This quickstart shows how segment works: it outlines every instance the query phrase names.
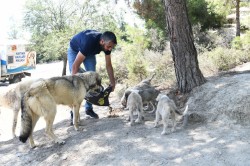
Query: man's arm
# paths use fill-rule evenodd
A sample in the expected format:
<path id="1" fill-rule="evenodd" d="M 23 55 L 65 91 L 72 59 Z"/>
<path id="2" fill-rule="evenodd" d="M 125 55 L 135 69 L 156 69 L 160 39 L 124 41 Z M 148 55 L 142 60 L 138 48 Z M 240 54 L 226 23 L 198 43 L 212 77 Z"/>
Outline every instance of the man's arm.
<path id="1" fill-rule="evenodd" d="M 105 55 L 106 64 L 106 68 L 110 81 L 112 87 L 112 91 L 114 91 L 115 87 L 115 81 L 113 69 L 111 59 L 111 55 Z"/>
<path id="2" fill-rule="evenodd" d="M 80 51 L 79 51 L 74 62 L 72 66 L 72 73 L 71 74 L 73 75 L 77 73 L 78 73 L 79 68 L 82 62 L 84 61 L 85 57 Z"/>

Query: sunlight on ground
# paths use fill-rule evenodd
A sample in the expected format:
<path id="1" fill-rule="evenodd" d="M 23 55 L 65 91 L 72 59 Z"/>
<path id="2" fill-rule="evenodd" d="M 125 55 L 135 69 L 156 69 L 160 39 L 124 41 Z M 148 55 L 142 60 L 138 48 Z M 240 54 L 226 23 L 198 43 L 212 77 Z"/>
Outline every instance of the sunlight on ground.
<path id="1" fill-rule="evenodd" d="M 0 141 L 6 141 L 12 139 L 12 124 L 13 114 L 12 110 L 3 108 L 4 107 L 0 107 L 1 108 L 0 119 Z M 54 123 L 55 124 L 62 121 L 63 120 L 69 120 L 70 116 L 69 109 L 70 111 L 70 108 L 66 106 L 59 105 L 57 108 L 57 112 Z M 41 117 L 37 123 L 35 129 L 35 131 L 39 130 L 44 129 L 46 124 L 45 123 L 44 119 Z M 20 123 L 21 116 L 21 112 L 20 110 L 18 118 L 18 122 L 16 130 L 16 135 L 18 136 L 20 132 L 21 122 Z M 69 124 L 69 121 L 66 122 Z"/>

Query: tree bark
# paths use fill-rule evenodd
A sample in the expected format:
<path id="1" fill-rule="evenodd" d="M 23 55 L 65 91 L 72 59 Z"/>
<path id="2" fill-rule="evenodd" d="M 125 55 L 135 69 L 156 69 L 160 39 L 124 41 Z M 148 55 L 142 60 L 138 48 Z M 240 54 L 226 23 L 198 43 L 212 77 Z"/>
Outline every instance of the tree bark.
<path id="1" fill-rule="evenodd" d="M 63 56 L 63 65 L 62 76 L 66 75 L 67 59 L 67 55 L 66 52 Z"/>
<path id="2" fill-rule="evenodd" d="M 240 36 L 240 0 L 236 0 L 236 36 Z"/>
<path id="3" fill-rule="evenodd" d="M 188 18 L 186 3 L 186 0 L 164 0 L 166 16 L 167 26 L 169 33 L 170 43 L 170 47 L 171 51 L 172 51 L 176 77 L 179 90 L 183 93 L 187 93 L 191 91 L 195 87 L 201 85 L 206 82 L 206 80 L 201 72 L 199 68 L 197 56 L 197 51 L 194 45 L 193 34 L 190 22 Z"/>

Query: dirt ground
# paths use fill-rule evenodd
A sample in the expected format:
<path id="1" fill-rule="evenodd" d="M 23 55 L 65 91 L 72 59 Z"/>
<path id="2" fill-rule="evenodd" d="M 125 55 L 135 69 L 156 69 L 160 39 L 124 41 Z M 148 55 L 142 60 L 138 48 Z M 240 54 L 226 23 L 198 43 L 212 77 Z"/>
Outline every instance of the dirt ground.
<path id="1" fill-rule="evenodd" d="M 145 123 L 136 125 L 131 127 L 126 120 L 128 112 L 119 109 L 120 107 L 119 99 L 112 93 L 110 99 L 113 107 L 117 116 L 109 117 L 109 111 L 107 107 L 94 107 L 95 112 L 100 116 L 98 120 L 86 117 L 82 108 L 81 111 L 81 131 L 75 131 L 73 127 L 69 125 L 69 108 L 65 106 L 59 106 L 54 124 L 54 130 L 56 135 L 67 142 L 63 145 L 58 145 L 53 143 L 45 134 L 44 128 L 45 124 L 43 119 L 41 118 L 36 126 L 34 134 L 34 139 L 38 147 L 31 150 L 28 143 L 21 143 L 17 138 L 11 139 L 11 133 L 12 111 L 1 107 L 0 118 L 0 165 L 13 166 L 22 165 L 45 165 L 49 166 L 56 165 L 104 165 L 141 166 L 150 165 L 154 166 L 163 165 L 167 165 L 194 166 L 192 165 L 214 166 L 218 165 L 223 166 L 243 166 L 250 165 L 249 155 L 250 157 L 250 125 L 244 125 L 237 123 L 223 123 L 223 119 L 210 121 L 205 123 L 201 122 L 190 123 L 186 129 L 182 129 L 180 123 L 178 124 L 177 131 L 164 136 L 160 135 L 163 127 L 153 128 L 154 114 L 146 114 Z M 54 69 L 61 69 L 62 63 L 58 62 L 53 64 L 39 65 L 32 75 L 34 77 L 47 77 L 60 75 L 62 71 Z M 237 71 L 245 70 L 249 70 L 249 64 L 236 68 Z M 20 128 L 20 116 L 16 133 L 18 135 Z M 250 84 L 245 84 L 244 87 L 249 87 Z M 197 104 L 199 104 L 197 100 L 193 100 Z"/>

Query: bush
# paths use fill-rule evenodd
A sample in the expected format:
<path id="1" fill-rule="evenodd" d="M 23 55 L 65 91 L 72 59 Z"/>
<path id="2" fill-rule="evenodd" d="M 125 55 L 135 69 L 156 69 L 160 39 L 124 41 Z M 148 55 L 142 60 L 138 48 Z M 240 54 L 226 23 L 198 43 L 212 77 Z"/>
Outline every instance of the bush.
<path id="1" fill-rule="evenodd" d="M 250 51 L 250 31 L 248 31 L 244 34 L 242 34 L 239 38 L 239 36 L 234 38 L 232 42 L 231 43 L 232 48 L 236 49 L 240 49 L 248 51 L 249 49 Z"/>
<path id="2" fill-rule="evenodd" d="M 242 49 L 242 42 L 239 36 L 235 37 L 231 43 L 232 47 L 236 49 Z"/>
<path id="3" fill-rule="evenodd" d="M 216 69 L 211 69 L 215 71 L 218 69 L 218 71 L 225 71 L 233 68 L 238 65 L 240 65 L 246 62 L 250 61 L 250 55 L 244 51 L 235 49 L 230 49 L 219 47 L 209 52 L 205 52 L 201 55 L 200 55 L 199 59 L 204 59 L 199 61 L 202 62 L 210 64 L 213 63 Z M 202 64 L 203 66 L 203 67 L 207 65 Z M 210 62 L 212 63 L 207 63 Z"/>
<path id="4" fill-rule="evenodd" d="M 172 58 L 172 55 L 170 50 L 168 46 L 166 50 L 162 52 L 158 52 L 150 50 L 145 50 L 144 54 L 145 58 L 145 59 L 148 63 L 148 77 L 151 77 L 155 72 L 156 74 L 153 80 L 152 79 L 152 84 L 156 85 L 165 85 L 169 86 L 175 83 L 176 81 L 174 65 Z"/>
<path id="5" fill-rule="evenodd" d="M 147 69 L 146 71 L 147 67 L 148 69 L 146 61 L 144 60 L 143 51 L 143 47 L 140 46 L 142 45 L 138 45 L 134 44 L 135 45 L 127 45 L 123 50 L 123 61 L 120 61 L 121 64 L 122 62 L 125 66 L 127 71 L 128 71 L 127 75 L 127 79 L 125 82 L 129 84 L 134 84 L 139 82 L 144 79 L 147 75 Z"/>
<path id="6" fill-rule="evenodd" d="M 130 46 L 127 46 L 127 49 L 117 50 L 112 53 L 112 62 L 114 70 L 115 79 L 117 84 L 125 84 L 130 87 L 135 85 L 139 83 L 143 79 L 151 78 L 154 73 L 157 73 L 152 81 L 152 85 L 165 85 L 169 86 L 176 82 L 173 62 L 171 57 L 171 53 L 169 49 L 163 52 L 157 52 L 150 50 L 146 50 L 143 52 L 137 47 L 134 48 Z M 105 65 L 105 61 L 104 56 L 97 56 L 98 60 L 97 61 L 97 70 L 100 74 L 102 78 L 102 82 L 105 87 L 109 83 L 109 79 L 106 70 Z"/>

